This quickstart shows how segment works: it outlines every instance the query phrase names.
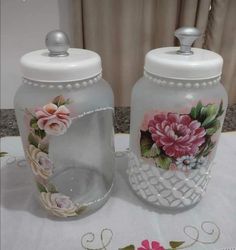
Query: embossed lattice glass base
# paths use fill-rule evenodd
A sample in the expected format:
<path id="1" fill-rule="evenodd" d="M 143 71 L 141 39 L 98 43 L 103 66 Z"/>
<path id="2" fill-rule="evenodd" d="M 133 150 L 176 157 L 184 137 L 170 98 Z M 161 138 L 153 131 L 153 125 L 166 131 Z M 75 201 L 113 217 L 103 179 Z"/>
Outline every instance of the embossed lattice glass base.
<path id="1" fill-rule="evenodd" d="M 208 183 L 211 176 L 210 176 L 212 164 L 202 167 L 199 169 L 195 169 L 188 173 L 180 172 L 181 171 L 164 170 L 155 166 L 155 164 L 145 163 L 144 160 L 138 158 L 134 153 L 130 152 L 129 155 L 129 165 L 128 169 L 129 181 L 131 186 L 136 193 L 143 199 L 161 208 L 177 209 L 190 207 L 200 201 L 205 192 Z"/>

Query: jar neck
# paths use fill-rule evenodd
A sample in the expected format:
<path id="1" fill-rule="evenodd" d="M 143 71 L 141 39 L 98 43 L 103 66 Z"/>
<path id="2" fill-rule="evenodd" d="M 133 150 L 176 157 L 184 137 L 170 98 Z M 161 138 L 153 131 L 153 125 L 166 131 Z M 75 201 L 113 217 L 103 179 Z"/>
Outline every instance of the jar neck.
<path id="1" fill-rule="evenodd" d="M 42 82 L 28 79 L 23 77 L 22 81 L 23 81 L 24 84 L 29 85 L 35 87 L 43 88 L 56 89 L 61 89 L 59 90 L 65 89 L 69 90 L 72 89 L 76 89 L 85 88 L 94 84 L 99 81 L 102 77 L 102 73 L 99 74 L 93 77 L 81 80 L 68 82 Z"/>
<path id="2" fill-rule="evenodd" d="M 189 80 L 179 79 L 175 79 L 167 78 L 155 75 L 152 74 L 146 71 L 144 71 L 144 77 L 151 81 L 152 81 L 158 85 L 163 86 L 169 87 L 188 88 L 199 88 L 212 87 L 217 85 L 220 84 L 221 76 L 218 76 L 213 78 L 207 79 Z"/>

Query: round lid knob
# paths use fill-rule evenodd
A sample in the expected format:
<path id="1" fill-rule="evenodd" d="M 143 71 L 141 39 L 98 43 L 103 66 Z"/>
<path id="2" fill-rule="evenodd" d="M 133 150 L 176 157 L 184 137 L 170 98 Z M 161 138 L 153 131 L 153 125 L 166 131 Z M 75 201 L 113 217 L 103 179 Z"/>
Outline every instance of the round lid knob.
<path id="1" fill-rule="evenodd" d="M 69 48 L 69 39 L 67 35 L 62 31 L 58 30 L 54 30 L 47 33 L 45 41 L 46 46 L 49 51 L 49 56 L 67 56 L 69 55 L 67 51 Z"/>
<path id="2" fill-rule="evenodd" d="M 192 27 L 181 27 L 175 31 L 175 35 L 178 39 L 180 43 L 180 50 L 177 51 L 178 54 L 188 55 L 193 54 L 193 51 L 191 51 L 191 47 L 194 41 L 200 37 L 201 35 L 201 33 L 199 29 Z"/>

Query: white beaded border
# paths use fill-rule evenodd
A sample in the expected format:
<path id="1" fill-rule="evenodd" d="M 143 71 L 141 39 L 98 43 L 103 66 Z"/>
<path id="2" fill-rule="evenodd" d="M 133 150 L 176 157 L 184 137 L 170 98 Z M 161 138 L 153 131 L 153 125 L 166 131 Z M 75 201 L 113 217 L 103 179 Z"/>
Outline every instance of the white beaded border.
<path id="1" fill-rule="evenodd" d="M 220 83 L 221 77 L 214 78 L 207 80 L 202 80 L 191 82 L 186 82 L 188 81 L 183 82 L 169 79 L 166 79 L 160 78 L 157 76 L 152 75 L 145 71 L 144 72 L 144 77 L 156 83 L 161 86 L 167 86 L 172 87 L 176 86 L 180 88 L 184 87 L 187 88 L 198 88 L 202 87 L 204 88 L 208 86 L 212 86 L 217 85 Z"/>
<path id="2" fill-rule="evenodd" d="M 60 84 L 56 83 L 47 83 L 34 81 L 24 78 L 23 79 L 23 83 L 31 86 L 43 88 L 56 89 L 61 89 L 59 90 L 65 89 L 70 90 L 73 88 L 79 89 L 80 88 L 84 88 L 94 84 L 102 78 L 102 73 L 101 73 L 96 76 L 92 78 L 86 80 L 80 81 L 76 81 L 65 83 Z"/>

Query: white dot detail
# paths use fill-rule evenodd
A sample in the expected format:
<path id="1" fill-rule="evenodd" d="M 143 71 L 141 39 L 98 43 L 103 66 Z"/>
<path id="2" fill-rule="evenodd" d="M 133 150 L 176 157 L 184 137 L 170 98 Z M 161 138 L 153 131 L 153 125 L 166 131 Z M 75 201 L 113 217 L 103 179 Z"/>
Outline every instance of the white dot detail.
<path id="1" fill-rule="evenodd" d="M 183 85 L 184 84 L 180 82 L 178 83 L 177 84 L 178 87 L 182 87 Z"/>
<path id="2" fill-rule="evenodd" d="M 75 83 L 75 87 L 78 88 L 80 88 L 80 84 L 79 83 Z"/>
<path id="3" fill-rule="evenodd" d="M 199 83 L 195 83 L 194 86 L 195 88 L 199 88 L 200 86 L 200 84 Z"/>
<path id="4" fill-rule="evenodd" d="M 63 86 L 61 85 L 56 86 L 60 89 L 63 89 Z"/>
<path id="5" fill-rule="evenodd" d="M 70 84 L 66 85 L 67 90 L 68 89 L 71 89 L 73 87 L 71 86 L 73 85 Z"/>

